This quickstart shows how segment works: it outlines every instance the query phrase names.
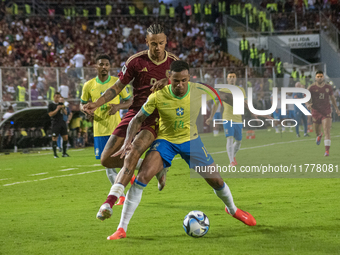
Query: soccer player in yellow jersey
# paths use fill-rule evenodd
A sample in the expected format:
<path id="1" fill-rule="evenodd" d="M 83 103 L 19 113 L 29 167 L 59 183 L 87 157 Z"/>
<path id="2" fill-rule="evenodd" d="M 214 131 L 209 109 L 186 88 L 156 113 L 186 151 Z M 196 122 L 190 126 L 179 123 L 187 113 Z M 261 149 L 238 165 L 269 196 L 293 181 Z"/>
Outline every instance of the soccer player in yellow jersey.
<path id="1" fill-rule="evenodd" d="M 236 155 L 241 146 L 243 124 L 242 119 L 242 115 L 233 115 L 233 100 L 232 95 L 230 90 L 222 87 L 219 91 L 223 104 L 224 110 L 222 115 L 222 119 L 229 121 L 223 125 L 227 142 L 226 147 L 231 166 L 237 166 Z M 227 74 L 227 80 L 228 84 L 237 86 L 236 83 L 237 79 L 236 74 L 233 70 Z M 206 122 L 209 125 L 217 109 L 218 105 L 214 105 L 212 112 L 209 118 Z M 242 87 L 238 87 L 242 90 L 246 101 L 246 96 L 245 91 Z M 249 111 L 248 106 L 245 100 L 245 109 Z M 251 114 L 256 118 L 258 116 Z M 233 141 L 235 137 L 235 142 Z"/>
<path id="2" fill-rule="evenodd" d="M 105 146 L 111 135 L 113 130 L 116 128 L 121 121 L 119 110 L 127 108 L 132 104 L 132 94 L 126 87 L 119 93 L 119 97 L 116 97 L 99 108 L 94 111 L 93 130 L 94 128 L 94 147 L 96 159 L 100 159 Z M 109 88 L 119 79 L 109 75 L 110 63 L 110 57 L 104 54 L 99 56 L 96 58 L 97 72 L 97 77 L 90 80 L 85 83 L 82 91 L 81 102 L 81 109 L 90 99 L 94 102 Z M 113 186 L 117 173 L 115 168 L 106 168 L 107 176 Z M 124 194 L 119 198 L 117 205 L 122 205 L 125 199 Z M 120 103 L 120 99 L 122 99 L 123 103 Z"/>
<path id="3" fill-rule="evenodd" d="M 129 124 L 126 138 L 122 147 L 114 156 L 120 155 L 123 156 L 128 152 L 131 146 L 132 140 L 140 128 L 144 120 L 157 109 L 160 117 L 159 122 L 159 129 L 157 138 L 152 144 L 145 158 L 136 178 L 134 183 L 129 190 L 123 208 L 120 223 L 116 232 L 106 239 L 111 240 L 125 238 L 128 224 L 142 197 L 143 190 L 151 179 L 164 168 L 169 167 L 175 155 L 180 154 L 182 158 L 186 161 L 190 168 L 205 167 L 203 166 L 216 167 L 213 159 L 204 146 L 197 132 L 196 120 L 200 110 L 201 96 L 204 92 L 200 87 L 207 88 L 203 85 L 189 82 L 190 77 L 189 72 L 189 66 L 186 62 L 178 60 L 173 62 L 170 67 L 170 76 L 171 84 L 149 96 L 148 99 L 141 109 Z M 250 226 L 256 225 L 256 221 L 252 215 L 237 208 L 234 203 L 229 187 L 223 180 L 218 171 L 211 172 L 207 174 L 199 172 L 209 185 L 213 188 L 215 193 L 224 202 L 226 212 Z"/>

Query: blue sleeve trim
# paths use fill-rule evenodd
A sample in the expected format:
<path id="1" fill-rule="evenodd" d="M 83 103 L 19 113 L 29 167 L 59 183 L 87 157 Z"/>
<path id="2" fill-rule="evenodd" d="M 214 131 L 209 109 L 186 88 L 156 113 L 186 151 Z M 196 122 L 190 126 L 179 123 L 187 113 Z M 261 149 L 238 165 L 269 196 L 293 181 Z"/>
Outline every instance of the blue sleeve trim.
<path id="1" fill-rule="evenodd" d="M 83 101 L 81 98 L 80 100 L 82 104 L 87 104 L 89 102 L 87 101 Z"/>
<path id="2" fill-rule="evenodd" d="M 139 185 L 145 188 L 147 185 L 141 182 L 136 179 L 135 180 L 134 182 Z"/>
<path id="3" fill-rule="evenodd" d="M 144 114 L 147 116 L 150 116 L 152 114 L 147 113 L 144 108 L 144 107 L 143 105 L 141 109 L 143 113 Z"/>
<path id="4" fill-rule="evenodd" d="M 126 101 L 131 98 L 131 95 L 127 96 L 129 97 L 123 98 L 121 99 L 125 101 Z"/>

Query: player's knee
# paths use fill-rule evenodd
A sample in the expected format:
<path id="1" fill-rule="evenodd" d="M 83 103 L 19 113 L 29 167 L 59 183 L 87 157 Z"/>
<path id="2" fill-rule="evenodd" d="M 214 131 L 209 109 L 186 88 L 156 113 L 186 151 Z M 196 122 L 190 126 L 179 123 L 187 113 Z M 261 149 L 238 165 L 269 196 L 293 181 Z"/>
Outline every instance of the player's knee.
<path id="1" fill-rule="evenodd" d="M 222 178 L 217 178 L 219 179 L 214 179 L 212 183 L 211 184 L 212 188 L 216 190 L 219 190 L 223 188 L 224 186 L 224 182 Z"/>
<path id="2" fill-rule="evenodd" d="M 139 172 L 136 178 L 138 181 L 144 184 L 148 184 L 148 182 L 149 182 L 151 178 L 146 174 L 148 173 L 143 172 Z"/>

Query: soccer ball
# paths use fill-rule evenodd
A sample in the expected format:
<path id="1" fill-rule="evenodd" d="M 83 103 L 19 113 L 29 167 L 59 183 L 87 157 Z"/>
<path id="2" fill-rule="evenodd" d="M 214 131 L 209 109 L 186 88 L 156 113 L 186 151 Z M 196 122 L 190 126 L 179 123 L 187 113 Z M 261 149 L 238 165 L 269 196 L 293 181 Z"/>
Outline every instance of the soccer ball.
<path id="1" fill-rule="evenodd" d="M 202 212 L 200 211 L 190 211 L 185 217 L 183 222 L 183 226 L 186 233 L 187 234 L 192 237 L 201 237 L 205 235 L 208 232 L 210 225 L 208 217 Z"/>

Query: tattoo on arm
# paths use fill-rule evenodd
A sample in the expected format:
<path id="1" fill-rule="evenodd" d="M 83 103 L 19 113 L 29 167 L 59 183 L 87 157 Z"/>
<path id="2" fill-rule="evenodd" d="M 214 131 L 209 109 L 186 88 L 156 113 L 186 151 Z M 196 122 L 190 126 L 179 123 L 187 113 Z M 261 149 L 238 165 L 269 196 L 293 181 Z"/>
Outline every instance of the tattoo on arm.
<path id="1" fill-rule="evenodd" d="M 126 168 L 126 171 L 125 169 L 124 174 L 128 175 L 131 171 L 130 170 Z"/>
<path id="2" fill-rule="evenodd" d="M 105 102 L 108 102 L 115 98 L 117 95 L 116 91 L 112 87 L 108 89 L 107 89 L 103 95 L 103 96 L 105 100 Z"/>
<path id="3" fill-rule="evenodd" d="M 137 133 L 140 129 L 144 120 L 148 117 L 140 110 L 137 114 L 131 121 L 128 126 L 127 130 L 127 134 L 126 138 L 128 141 L 132 141 L 133 138 Z"/>

